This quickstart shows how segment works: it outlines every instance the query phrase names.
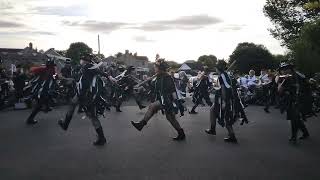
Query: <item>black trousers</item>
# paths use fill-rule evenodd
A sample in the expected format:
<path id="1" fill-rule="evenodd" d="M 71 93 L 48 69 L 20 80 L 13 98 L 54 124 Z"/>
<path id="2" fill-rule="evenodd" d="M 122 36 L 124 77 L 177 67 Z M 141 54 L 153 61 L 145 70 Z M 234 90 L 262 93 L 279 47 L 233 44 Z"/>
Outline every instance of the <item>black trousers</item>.
<path id="1" fill-rule="evenodd" d="M 192 109 L 193 112 L 196 108 L 197 108 L 199 104 L 202 104 L 202 99 L 206 99 L 205 100 L 208 106 L 209 104 L 210 108 L 213 104 L 210 98 L 210 94 L 207 92 L 200 92 L 200 93 L 199 97 L 195 103 L 195 104 Z"/>
<path id="2" fill-rule="evenodd" d="M 49 108 L 49 98 L 47 97 L 41 97 L 41 98 L 36 100 L 35 104 L 32 109 L 32 111 L 30 115 L 27 120 L 28 122 L 33 121 L 36 115 L 40 112 L 42 107 L 45 106 L 45 108 Z"/>
<path id="3" fill-rule="evenodd" d="M 262 92 L 263 98 L 261 98 L 265 101 L 263 103 L 265 107 L 265 109 L 266 109 L 268 110 L 270 106 L 271 102 L 271 88 L 268 86 L 264 86 L 262 87 L 263 89 L 263 94 Z"/>
<path id="4" fill-rule="evenodd" d="M 293 106 L 287 110 L 288 119 L 290 120 L 291 128 L 291 134 L 292 138 L 296 138 L 299 130 L 301 130 L 304 135 L 308 135 L 309 133 L 302 119 L 298 109 L 297 108 Z"/>
<path id="5" fill-rule="evenodd" d="M 96 106 L 94 105 L 90 105 L 92 106 L 87 106 L 86 114 L 89 118 L 91 120 L 92 124 L 96 130 L 101 127 L 102 127 L 100 122 L 97 116 L 96 111 Z M 68 109 L 65 120 L 64 124 L 65 122 L 66 127 L 68 127 L 72 119 L 74 112 L 76 108 L 79 104 L 79 100 L 78 96 L 74 96 L 72 100 L 72 102 Z"/>

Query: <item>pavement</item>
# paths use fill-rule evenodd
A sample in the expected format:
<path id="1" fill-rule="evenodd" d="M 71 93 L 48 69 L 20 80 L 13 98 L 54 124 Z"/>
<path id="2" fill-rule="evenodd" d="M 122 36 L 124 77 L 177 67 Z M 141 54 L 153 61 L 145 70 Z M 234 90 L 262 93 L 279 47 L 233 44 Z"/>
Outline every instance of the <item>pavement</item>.
<path id="1" fill-rule="evenodd" d="M 311 134 L 311 138 L 294 145 L 288 143 L 289 125 L 284 116 L 277 110 L 271 108 L 272 114 L 265 114 L 262 107 L 252 106 L 246 109 L 250 121 L 248 125 L 241 126 L 236 124 L 234 128 L 240 144 L 227 144 L 222 140 L 226 135 L 226 130 L 220 127 L 217 128 L 217 136 L 210 136 L 204 133 L 205 129 L 209 127 L 209 112 L 207 107 L 199 107 L 199 115 L 191 115 L 187 114 L 179 120 L 187 135 L 186 142 L 175 142 L 170 138 L 177 134 L 161 113 L 156 114 L 143 131 L 139 132 L 131 126 L 130 120 L 140 120 L 146 110 L 140 111 L 136 106 L 129 105 L 122 107 L 123 113 L 118 113 L 113 110 L 107 113 L 105 118 L 100 117 L 108 142 L 105 147 L 95 147 L 91 144 L 95 139 L 95 130 L 88 119 L 81 119 L 82 115 L 75 115 L 67 132 L 60 129 L 57 124 L 57 120 L 63 117 L 66 111 L 66 107 L 58 107 L 48 114 L 40 113 L 37 117 L 39 123 L 34 126 L 27 126 L 24 122 L 31 110 L 14 111 L 10 110 L 0 111 L 0 180 L 101 180 L 191 180 L 195 179 L 208 180 L 246 180 L 250 179 L 261 180 L 320 180 L 319 166 L 320 162 L 320 118 L 312 118 L 308 120 L 307 125 Z"/>

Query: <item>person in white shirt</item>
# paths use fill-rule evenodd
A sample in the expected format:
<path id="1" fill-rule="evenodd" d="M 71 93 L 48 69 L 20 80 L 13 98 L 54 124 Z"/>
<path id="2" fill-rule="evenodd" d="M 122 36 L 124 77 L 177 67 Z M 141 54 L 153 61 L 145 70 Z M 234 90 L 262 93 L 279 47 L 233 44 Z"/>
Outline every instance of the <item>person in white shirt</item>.
<path id="1" fill-rule="evenodd" d="M 248 83 L 248 88 L 250 93 L 254 93 L 255 89 L 257 86 L 259 82 L 258 78 L 255 76 L 255 72 L 254 70 L 250 70 L 249 72 L 249 76 L 247 78 L 248 81 L 247 85 Z"/>
<path id="2" fill-rule="evenodd" d="M 259 81 L 255 75 L 255 71 L 254 70 L 250 70 L 249 73 L 249 75 L 247 79 L 248 80 L 248 84 L 249 88 L 251 86 L 256 86 L 257 85 Z"/>
<path id="3" fill-rule="evenodd" d="M 248 88 L 248 81 L 247 76 L 241 76 L 238 78 L 238 82 L 241 87 L 243 87 Z"/>
<path id="4" fill-rule="evenodd" d="M 271 85 L 272 81 L 271 76 L 270 77 L 266 70 L 262 69 L 261 71 L 261 75 L 259 77 L 260 83 L 263 91 L 262 94 L 264 106 L 264 110 L 266 113 L 270 113 L 269 108 L 271 101 Z"/>
<path id="5" fill-rule="evenodd" d="M 262 85 L 265 85 L 270 83 L 271 81 L 268 74 L 266 70 L 262 69 L 261 72 L 261 76 L 260 74 L 259 79 Z"/>

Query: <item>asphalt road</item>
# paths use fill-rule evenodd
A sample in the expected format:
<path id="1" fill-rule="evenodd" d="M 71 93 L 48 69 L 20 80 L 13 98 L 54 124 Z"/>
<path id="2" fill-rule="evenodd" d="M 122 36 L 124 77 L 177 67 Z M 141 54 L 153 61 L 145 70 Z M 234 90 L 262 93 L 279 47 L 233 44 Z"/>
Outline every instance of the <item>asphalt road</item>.
<path id="1" fill-rule="evenodd" d="M 41 180 L 111 180 L 115 179 L 124 180 L 151 180 L 156 179 L 163 180 L 196 179 L 207 180 L 260 179 L 273 180 L 277 179 L 282 180 L 290 179 L 320 180 L 320 119 L 314 118 L 310 119 L 307 124 L 311 134 L 311 138 L 305 141 L 301 141 L 296 145 L 288 144 L 289 126 L 283 115 L 272 109 L 272 114 L 265 114 L 261 107 L 247 107 L 247 113 L 251 123 L 244 126 L 235 125 L 235 130 L 239 141 L 237 145 L 224 143 L 223 139 L 226 134 L 225 128 L 217 127 L 217 136 L 209 136 L 203 132 L 209 125 L 209 118 L 208 108 L 200 107 L 198 115 L 187 115 L 179 120 L 186 132 L 187 138 L 185 142 L 173 142 L 170 137 L 176 135 L 174 130 L 160 113 L 155 116 L 143 131 L 139 132 L 131 126 L 130 120 L 141 120 L 144 111 L 140 111 L 136 106 L 125 106 L 122 113 L 117 113 L 112 110 L 105 118 L 100 118 L 108 141 L 106 146 L 99 148 L 95 147 L 91 144 L 95 139 L 95 131 L 88 119 L 81 119 L 81 115 L 76 115 L 71 123 L 68 132 L 62 131 L 57 124 L 57 119 L 64 117 L 65 107 L 58 108 L 47 114 L 40 113 L 38 117 L 39 123 L 32 127 L 25 125 L 24 121 L 31 110 L 15 111 L 0 111 L 0 180 L 22 179 Z"/>

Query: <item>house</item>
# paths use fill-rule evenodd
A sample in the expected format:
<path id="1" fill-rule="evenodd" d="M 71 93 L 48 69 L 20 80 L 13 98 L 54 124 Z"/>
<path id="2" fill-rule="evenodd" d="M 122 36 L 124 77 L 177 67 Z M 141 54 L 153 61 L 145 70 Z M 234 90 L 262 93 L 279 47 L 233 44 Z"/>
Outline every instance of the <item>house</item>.
<path id="1" fill-rule="evenodd" d="M 186 71 L 193 70 L 185 63 L 181 65 L 181 67 L 177 70 L 180 71 Z"/>
<path id="2" fill-rule="evenodd" d="M 187 60 L 189 61 L 184 61 L 186 62 L 182 64 L 178 70 L 179 71 L 185 71 L 186 73 L 194 76 L 198 74 L 198 72 L 203 70 L 203 66 L 197 62 L 193 60 Z"/>
<path id="3" fill-rule="evenodd" d="M 54 48 L 51 48 L 44 52 L 44 56 L 45 54 L 46 56 L 54 59 L 57 66 L 58 71 L 62 71 L 60 70 L 64 67 L 66 60 L 72 60 L 69 58 L 65 57 L 61 55 L 57 52 L 56 52 Z"/>
<path id="4" fill-rule="evenodd" d="M 37 50 L 38 49 L 34 49 L 32 43 L 29 43 L 29 46 L 23 49 L 2 48 L 0 48 L 0 58 L 1 58 L 3 62 L 3 66 L 7 69 L 10 69 L 12 64 L 16 64 L 15 65 L 19 64 L 28 66 L 35 65 L 40 65 L 44 63 L 45 63 L 45 55 Z"/>
<path id="5" fill-rule="evenodd" d="M 138 56 L 137 52 L 133 54 L 128 51 L 130 50 L 126 50 L 124 54 L 123 53 L 119 53 L 115 56 L 110 56 L 102 60 L 107 66 L 111 64 L 113 62 L 115 63 L 124 65 L 128 67 L 129 66 L 134 66 L 137 73 L 138 74 L 147 74 L 150 70 L 149 65 L 149 61 L 147 56 Z"/>
<path id="6" fill-rule="evenodd" d="M 33 48 L 33 44 L 29 42 L 29 46 L 23 49 L 2 48 L 0 48 L 0 57 L 3 61 L 3 65 L 6 69 L 10 69 L 12 64 L 17 65 L 22 65 L 26 67 L 28 67 L 36 65 L 40 65 L 45 64 L 47 57 L 49 57 L 54 58 L 57 65 L 58 70 L 59 70 L 64 66 L 64 62 L 69 58 L 64 57 L 55 51 L 53 47 L 44 52 L 43 50 L 38 51 L 37 48 Z"/>

